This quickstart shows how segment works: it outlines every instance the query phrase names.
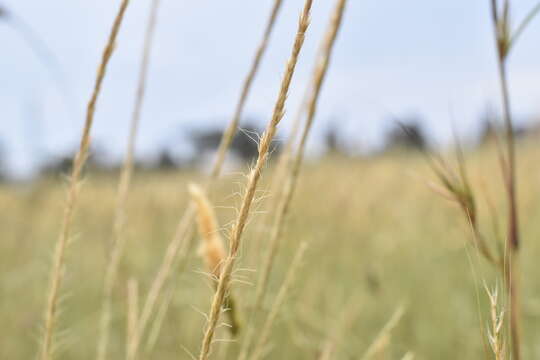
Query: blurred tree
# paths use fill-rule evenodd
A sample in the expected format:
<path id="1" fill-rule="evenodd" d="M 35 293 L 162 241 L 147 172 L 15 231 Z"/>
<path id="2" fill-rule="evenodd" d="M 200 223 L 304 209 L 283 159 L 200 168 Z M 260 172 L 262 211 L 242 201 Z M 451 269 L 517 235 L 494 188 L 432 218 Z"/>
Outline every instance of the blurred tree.
<path id="1" fill-rule="evenodd" d="M 171 170 L 177 168 L 179 164 L 177 163 L 171 154 L 169 150 L 165 149 L 163 149 L 160 153 L 157 160 L 156 167 L 158 170 L 162 170 L 166 171 Z"/>
<path id="2" fill-rule="evenodd" d="M 43 176 L 56 176 L 62 174 L 69 174 L 71 171 L 75 152 L 74 151 L 62 155 L 49 158 L 41 167 L 39 173 Z M 106 154 L 103 148 L 93 146 L 89 151 L 88 159 L 85 166 L 85 170 L 91 169 L 93 171 L 106 172 L 114 170 L 114 166 L 107 165 L 103 160 L 106 158 Z"/>
<path id="3" fill-rule="evenodd" d="M 418 149 L 423 150 L 427 148 L 427 142 L 424 130 L 423 129 L 420 120 L 415 118 L 409 118 L 402 121 L 397 121 L 395 126 L 393 126 L 386 136 L 386 150 L 390 150 L 400 148 Z"/>
<path id="4" fill-rule="evenodd" d="M 482 145 L 491 143 L 500 130 L 501 118 L 497 115 L 492 106 L 488 105 L 485 110 L 480 119 L 480 123 L 479 144 Z"/>
<path id="5" fill-rule="evenodd" d="M 5 157 L 6 159 L 5 150 L 5 149 L 2 142 L 0 140 L 0 182 L 2 182 L 6 181 L 8 177 L 8 173 L 7 171 Z"/>
<path id="6" fill-rule="evenodd" d="M 336 122 L 332 120 L 326 128 L 324 135 L 324 142 L 326 151 L 329 155 L 336 154 L 345 154 L 346 150 L 339 132 L 339 129 Z"/>
<path id="7" fill-rule="evenodd" d="M 492 110 L 489 107 L 480 120 L 481 126 L 478 141 L 480 145 L 492 144 L 496 139 L 496 137 L 501 135 L 504 131 L 502 118 Z M 513 130 L 515 139 L 538 135 L 540 132 L 539 127 L 539 123 L 535 121 L 530 121 L 526 124 L 514 124 Z"/>

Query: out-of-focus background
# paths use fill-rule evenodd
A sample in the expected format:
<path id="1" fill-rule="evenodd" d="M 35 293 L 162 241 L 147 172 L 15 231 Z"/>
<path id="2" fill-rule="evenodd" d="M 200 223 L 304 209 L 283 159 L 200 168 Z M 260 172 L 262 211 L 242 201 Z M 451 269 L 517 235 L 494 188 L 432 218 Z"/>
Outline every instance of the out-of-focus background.
<path id="1" fill-rule="evenodd" d="M 494 358 L 490 346 L 491 306 L 486 288 L 498 290 L 503 359 L 510 358 L 509 302 L 503 263 L 508 264 L 508 199 L 499 157 L 506 156 L 501 100 L 501 91 L 489 1 L 453 0 L 349 0 L 322 92 L 297 185 L 284 220 L 268 290 L 258 312 L 253 311 L 258 280 L 279 215 L 276 205 L 285 193 L 289 171 L 274 160 L 280 156 L 301 104 L 335 1 L 315 0 L 309 27 L 269 162 L 264 168 L 233 275 L 231 291 L 241 327 L 235 338 L 220 321 L 211 359 L 237 359 L 246 338 L 246 326 L 253 325 L 257 336 L 271 309 L 279 309 L 265 341 L 261 341 L 266 359 L 456 360 Z M 137 281 L 140 307 L 144 304 L 178 232 L 186 255 L 172 264 L 140 343 L 139 359 L 197 359 L 215 287 L 198 249 L 201 238 L 193 226 L 179 233 L 191 203 L 189 184 L 206 184 L 223 131 L 232 116 L 273 2 L 269 0 L 190 1 L 161 0 L 140 126 L 135 149 L 135 166 L 125 205 L 118 211 L 118 181 L 129 133 L 150 0 L 131 0 L 104 80 L 91 133 L 90 157 L 83 171 L 62 272 L 52 356 L 42 360 L 94 358 L 102 333 L 99 326 L 105 298 L 111 301 L 108 359 L 125 358 L 129 332 L 126 283 Z M 120 0 L 0 0 L 0 359 L 33 359 L 42 347 L 44 309 L 49 292 L 51 258 L 65 214 L 66 178 L 79 145 L 88 99 Z M 540 358 L 537 330 L 540 326 L 540 285 L 537 281 L 540 225 L 540 143 L 540 19 L 535 18 L 516 44 L 508 61 L 508 77 L 517 153 L 517 198 L 521 239 L 518 268 L 523 360 Z M 295 34 L 303 0 L 285 0 L 254 82 L 223 172 L 208 188 L 208 202 L 216 214 L 217 230 L 226 245 L 245 189 L 246 177 L 258 152 L 257 140 L 271 116 Z M 307 252 L 280 307 L 272 307 L 298 246 L 307 242 Z M 105 272 L 119 238 L 126 242 L 110 297 L 104 296 Z M 536 4 L 537 0 L 515 0 L 511 2 L 512 30 Z M 478 252 L 479 237 L 500 262 L 492 264 Z"/>
<path id="2" fill-rule="evenodd" d="M 325 133 L 335 132 L 346 152 L 357 154 L 380 150 L 396 120 L 419 124 L 431 144 L 447 144 L 451 138 L 451 123 L 464 140 L 476 141 L 485 129 L 485 119 L 499 115 L 499 86 L 497 80 L 489 2 L 460 0 L 448 2 L 420 0 L 411 2 L 381 1 L 352 1 L 336 48 L 330 79 L 325 87 L 309 148 L 312 155 L 324 150 Z M 3 46 L 0 61 L 0 140 L 5 171 L 11 176 L 26 178 L 33 175 L 46 163 L 72 153 L 77 145 L 87 100 L 102 47 L 117 4 L 109 0 L 81 1 L 60 0 L 45 2 L 5 0 L 0 4 L 5 11 L 0 21 L 0 42 Z M 244 77 L 261 34 L 272 1 L 190 2 L 164 0 L 160 13 L 146 99 L 137 147 L 137 157 L 142 161 L 156 161 L 165 151 L 179 164 L 194 156 L 194 148 L 189 140 L 191 132 L 223 128 L 231 115 Z M 126 142 L 148 6 L 147 1 L 137 1 L 132 4 L 118 40 L 118 45 L 98 108 L 93 136 L 93 147 L 107 164 L 119 162 Z M 244 123 L 261 127 L 269 117 L 292 40 L 290 35 L 296 27 L 300 1 L 287 1 L 246 107 Z M 511 76 L 512 102 L 519 127 L 535 126 L 539 114 L 538 87 L 540 50 L 537 39 L 540 23 L 532 23 L 511 58 Z M 324 0 L 315 5 L 310 29 L 287 104 L 287 115 L 293 115 L 301 100 L 304 85 L 309 77 L 318 42 L 324 30 L 332 1 Z M 534 0 L 514 1 L 512 17 L 520 20 L 534 4 Z M 284 137 L 291 123 L 286 118 L 279 132 Z"/>

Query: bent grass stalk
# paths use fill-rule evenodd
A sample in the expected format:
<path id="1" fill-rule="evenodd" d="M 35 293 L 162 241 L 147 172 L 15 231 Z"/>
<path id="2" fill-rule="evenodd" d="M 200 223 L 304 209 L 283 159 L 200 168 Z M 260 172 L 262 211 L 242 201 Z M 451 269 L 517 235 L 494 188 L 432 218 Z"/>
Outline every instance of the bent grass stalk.
<path id="1" fill-rule="evenodd" d="M 302 261 L 307 245 L 304 241 L 299 247 L 291 263 L 290 267 L 268 315 L 267 318 L 260 331 L 257 344 L 255 346 L 251 360 L 256 360 L 261 358 L 265 346 L 268 341 L 271 329 L 283 304 L 287 294 L 294 280 Z"/>
<path id="2" fill-rule="evenodd" d="M 246 189 L 237 218 L 232 228 L 229 247 L 229 253 L 223 265 L 219 283 L 211 306 L 207 324 L 201 347 L 199 358 L 201 360 L 207 360 L 209 357 L 212 343 L 223 304 L 224 304 L 225 296 L 229 289 L 232 271 L 235 264 L 240 246 L 241 237 L 246 224 L 257 186 L 259 180 L 263 169 L 267 161 L 270 146 L 276 132 L 277 127 L 283 116 L 286 99 L 290 85 L 301 49 L 303 45 L 306 31 L 309 25 L 310 12 L 312 4 L 312 0 L 306 0 L 302 14 L 299 23 L 291 55 L 286 67 L 286 69 L 271 119 L 262 137 L 259 147 L 259 153 L 254 167 L 250 172 Z"/>
<path id="3" fill-rule="evenodd" d="M 404 306 L 399 306 L 393 314 L 390 319 L 381 330 L 370 346 L 368 348 L 364 355 L 361 358 L 361 360 L 365 360 L 372 359 L 376 355 L 381 353 L 388 345 L 390 341 L 390 336 L 393 329 L 397 326 L 403 315 L 405 311 Z"/>
<path id="4" fill-rule="evenodd" d="M 139 335 L 143 336 L 148 322 L 153 312 L 164 285 L 169 277 L 175 263 L 179 261 L 185 257 L 190 246 L 193 233 L 193 229 L 192 225 L 194 220 L 195 209 L 191 204 L 185 211 L 178 224 L 175 233 L 166 250 L 163 260 L 153 281 L 144 303 L 139 324 L 140 328 Z M 283 0 L 275 0 L 274 4 L 269 17 L 263 37 L 257 49 L 249 71 L 244 81 L 238 103 L 235 112 L 227 129 L 224 133 L 222 138 L 210 177 L 206 185 L 207 189 L 218 178 L 221 173 L 226 154 L 235 135 L 244 109 L 247 98 L 251 90 L 251 86 L 255 77 L 258 72 L 260 63 L 267 49 L 270 37 L 275 25 L 278 14 Z"/>
<path id="5" fill-rule="evenodd" d="M 133 168 L 135 145 L 144 99 L 152 46 L 160 0 L 152 0 L 144 41 L 138 80 L 138 85 L 135 97 L 135 103 L 132 115 L 131 124 L 125 158 L 118 185 L 115 214 L 113 222 L 113 238 L 112 247 L 104 278 L 103 294 L 97 352 L 97 360 L 103 360 L 106 358 L 110 328 L 112 297 L 113 290 L 116 282 L 120 260 L 125 246 L 125 237 L 123 233 L 125 228 L 126 220 L 126 210 L 128 194 L 130 186 Z"/>
<path id="6" fill-rule="evenodd" d="M 305 147 L 307 140 L 316 112 L 320 91 L 328 69 L 334 44 L 341 24 L 346 3 L 346 0 L 338 0 L 323 42 L 321 54 L 313 74 L 313 79 L 309 86 L 312 90 L 307 103 L 307 113 L 305 122 L 297 152 L 293 160 L 290 171 L 279 199 L 275 221 L 271 230 L 270 240 L 267 254 L 264 260 L 262 270 L 258 282 L 252 316 L 245 339 L 240 354 L 239 359 L 243 360 L 247 357 L 254 333 L 254 318 L 259 311 L 266 293 L 267 285 L 282 234 L 284 222 L 288 213 L 290 203 L 293 196 L 304 154 Z"/>
<path id="7" fill-rule="evenodd" d="M 116 16 L 99 65 L 93 91 L 87 105 L 86 118 L 78 152 L 73 161 L 66 202 L 61 227 L 60 234 L 54 252 L 50 283 L 45 311 L 43 335 L 40 357 L 41 360 L 50 360 L 53 356 L 53 343 L 58 311 L 59 292 L 62 284 L 64 272 L 65 253 L 71 234 L 71 227 L 75 208 L 77 203 L 80 187 L 79 180 L 85 163 L 87 158 L 90 144 L 90 133 L 93 123 L 96 105 L 101 89 L 109 61 L 113 54 L 116 40 L 129 0 L 123 0 Z"/>
<path id="8" fill-rule="evenodd" d="M 163 324 L 166 315 L 172 299 L 174 291 L 174 287 L 171 287 L 164 296 L 158 309 L 155 318 L 151 327 L 149 331 L 148 339 L 146 343 L 145 349 L 146 353 L 151 353 L 153 350 L 160 334 Z"/>
<path id="9" fill-rule="evenodd" d="M 330 360 L 334 354 L 340 341 L 343 341 L 344 333 L 348 332 L 350 328 L 356 320 L 360 309 L 357 299 L 352 298 L 343 308 L 339 317 L 330 328 L 323 346 L 320 355 L 318 356 L 318 360 Z"/>

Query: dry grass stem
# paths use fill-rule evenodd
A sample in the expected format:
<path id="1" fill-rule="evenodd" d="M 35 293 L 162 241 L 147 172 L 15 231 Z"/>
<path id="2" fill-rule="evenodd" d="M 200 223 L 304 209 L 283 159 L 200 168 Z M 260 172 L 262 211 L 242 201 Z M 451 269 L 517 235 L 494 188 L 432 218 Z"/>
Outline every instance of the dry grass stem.
<path id="1" fill-rule="evenodd" d="M 132 115 L 130 130 L 124 163 L 122 169 L 118 185 L 116 207 L 113 223 L 112 246 L 105 273 L 103 295 L 97 351 L 97 360 L 105 360 L 109 339 L 112 299 L 112 295 L 116 280 L 120 261 L 125 245 L 125 241 L 124 230 L 126 222 L 126 213 L 127 201 L 133 169 L 135 145 L 143 105 L 149 66 L 151 52 L 160 0 L 152 0 L 145 36 L 138 80 L 138 85 L 135 98 L 135 103 Z"/>
<path id="2" fill-rule="evenodd" d="M 262 357 L 264 348 L 268 341 L 272 327 L 284 302 L 289 290 L 295 279 L 295 277 L 301 264 L 305 251 L 307 247 L 307 243 L 303 242 L 299 247 L 292 261 L 287 274 L 280 288 L 268 315 L 258 335 L 257 344 L 256 342 L 251 360 L 256 360 Z"/>
<path id="3" fill-rule="evenodd" d="M 338 345 L 344 339 L 344 335 L 356 320 L 360 308 L 356 300 L 349 302 L 343 309 L 339 317 L 330 328 L 318 359 L 321 360 L 328 360 L 332 359 Z"/>
<path id="4" fill-rule="evenodd" d="M 505 182 L 508 205 L 508 221 L 507 244 L 508 249 L 504 262 L 506 267 L 505 278 L 509 298 L 510 328 L 513 360 L 521 360 L 521 329 L 518 278 L 519 274 L 518 265 L 518 257 L 520 241 L 516 177 L 516 157 L 514 127 L 511 108 L 507 69 L 507 62 L 513 43 L 530 21 L 539 11 L 535 8 L 527 17 L 513 36 L 510 24 L 510 0 L 504 0 L 501 7 L 498 0 L 491 0 L 491 12 L 498 55 L 497 60 L 501 92 L 503 115 L 505 127 L 506 147 L 505 157 L 503 161 L 502 175 Z"/>
<path id="5" fill-rule="evenodd" d="M 159 337 L 163 324 L 174 293 L 174 288 L 170 288 L 167 292 L 162 301 L 158 309 L 154 320 L 151 328 L 149 332 L 148 338 L 145 349 L 146 353 L 151 353 L 154 348 L 157 341 Z"/>
<path id="6" fill-rule="evenodd" d="M 226 293 L 228 292 L 233 268 L 235 264 L 240 246 L 241 238 L 244 229 L 246 225 L 258 182 L 260 178 L 263 168 L 266 164 L 270 146 L 276 132 L 277 127 L 283 116 L 286 99 L 290 85 L 301 49 L 304 42 L 305 34 L 309 24 L 309 17 L 312 4 L 312 0 L 306 0 L 300 20 L 291 55 L 286 68 L 277 100 L 274 109 L 272 117 L 261 139 L 259 146 L 259 153 L 255 165 L 249 174 L 246 189 L 237 218 L 231 230 L 229 249 L 229 253 L 223 265 L 222 271 L 218 285 L 212 304 L 208 318 L 208 322 L 202 343 L 199 359 L 204 360 L 208 359 L 218 320 L 219 320 L 221 309 L 224 303 Z"/>
<path id="7" fill-rule="evenodd" d="M 432 190 L 448 200 L 455 203 L 461 210 L 471 229 L 473 244 L 486 260 L 497 266 L 502 267 L 504 260 L 494 256 L 479 228 L 476 201 L 475 195 L 469 180 L 464 157 L 459 143 L 457 143 L 456 148 L 458 167 L 457 171 L 453 170 L 441 157 L 424 152 L 425 157 L 429 166 L 439 181 L 440 185 L 432 185 Z"/>
<path id="8" fill-rule="evenodd" d="M 74 212 L 78 198 L 80 185 L 79 182 L 83 168 L 87 158 L 90 144 L 90 133 L 93 123 L 96 105 L 101 89 L 106 72 L 107 66 L 114 50 L 116 40 L 129 0 L 123 0 L 116 16 L 99 65 L 93 91 L 87 106 L 86 118 L 78 152 L 73 161 L 66 202 L 61 226 L 60 235 L 56 244 L 53 257 L 53 263 L 50 278 L 50 283 L 45 311 L 43 335 L 40 354 L 40 360 L 50 360 L 53 356 L 53 341 L 56 325 L 58 308 L 59 294 L 62 283 L 64 272 L 65 253 L 71 234 L 71 228 Z"/>
<path id="9" fill-rule="evenodd" d="M 293 196 L 303 158 L 304 151 L 307 140 L 316 112 L 318 99 L 322 85 L 328 69 L 334 44 L 341 24 L 346 3 L 346 0 L 338 0 L 325 36 L 318 61 L 315 68 L 312 81 L 309 88 L 312 90 L 306 105 L 307 113 L 305 122 L 297 152 L 291 165 L 290 173 L 286 180 L 279 198 L 275 220 L 271 230 L 269 244 L 266 256 L 263 261 L 263 264 L 258 281 L 253 310 L 254 315 L 258 313 L 263 302 L 267 287 L 268 280 L 271 272 L 282 234 L 284 221 L 288 213 L 290 203 Z M 240 355 L 239 359 L 245 359 L 254 335 L 254 318 L 252 318 L 248 326 L 248 330 Z"/>
<path id="10" fill-rule="evenodd" d="M 374 358 L 378 354 L 379 354 L 387 347 L 390 342 L 390 337 L 393 330 L 398 324 L 402 317 L 405 311 L 404 306 L 399 306 L 396 310 L 390 319 L 385 325 L 379 333 L 375 339 L 369 347 L 366 352 L 361 358 L 362 360 L 366 360 Z"/>
<path id="11" fill-rule="evenodd" d="M 293 123 L 290 134 L 289 134 L 284 146 L 278 157 L 271 181 L 270 189 L 272 194 L 279 194 L 282 190 L 281 186 L 289 168 L 290 160 L 293 154 L 294 146 L 298 140 L 306 109 L 311 93 L 311 82 L 306 89 L 301 103 L 293 119 Z M 279 199 L 279 195 L 276 195 Z"/>

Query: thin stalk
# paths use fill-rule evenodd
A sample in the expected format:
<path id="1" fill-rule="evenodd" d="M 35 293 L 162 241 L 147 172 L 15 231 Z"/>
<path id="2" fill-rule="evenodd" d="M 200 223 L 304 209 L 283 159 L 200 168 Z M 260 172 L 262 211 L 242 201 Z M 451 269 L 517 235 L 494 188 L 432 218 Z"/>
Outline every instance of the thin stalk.
<path id="1" fill-rule="evenodd" d="M 257 224 L 256 234 L 266 234 L 267 230 L 270 226 L 271 219 L 273 212 L 277 205 L 275 202 L 280 199 L 283 191 L 283 184 L 286 178 L 294 148 L 300 133 L 302 121 L 304 118 L 305 108 L 309 99 L 311 87 L 307 87 L 301 104 L 298 108 L 294 118 L 292 128 L 284 146 L 278 156 L 274 170 L 272 172 L 269 189 L 269 193 L 272 194 L 267 205 L 270 210 L 264 214 Z M 265 236 L 256 236 L 257 241 L 251 246 L 259 247 L 263 244 L 261 242 Z M 263 253 L 257 252 L 257 264 L 261 261 Z M 246 346 L 244 341 L 241 346 Z"/>
<path id="2" fill-rule="evenodd" d="M 405 312 L 404 306 L 399 306 L 393 314 L 389 321 L 386 323 L 377 336 L 360 359 L 363 360 L 367 360 L 371 359 L 378 354 L 388 345 L 389 339 L 391 333 L 398 324 Z"/>
<path id="3" fill-rule="evenodd" d="M 540 12 L 540 3 L 538 3 L 526 16 L 524 19 L 513 33 L 512 37 L 511 38 L 509 48 L 510 48 L 510 50 L 520 37 L 524 31 L 532 21 Z"/>
<path id="4" fill-rule="evenodd" d="M 287 175 L 287 171 L 289 167 L 291 158 L 293 154 L 294 148 L 300 134 L 302 122 L 310 96 L 312 91 L 310 83 L 306 89 L 303 99 L 293 120 L 293 124 L 289 135 L 283 149 L 279 155 L 272 179 L 270 187 L 272 194 L 279 194 L 283 180 Z"/>
<path id="5" fill-rule="evenodd" d="M 50 275 L 51 279 L 45 311 L 43 336 L 40 357 L 41 360 L 50 360 L 53 356 L 53 339 L 56 327 L 59 297 L 59 292 L 62 284 L 64 272 L 65 254 L 66 250 L 71 234 L 71 228 L 74 212 L 78 199 L 80 183 L 79 182 L 82 171 L 87 158 L 90 144 L 90 133 L 93 123 L 96 105 L 101 89 L 106 72 L 107 66 L 114 50 L 114 46 L 129 0 L 123 0 L 115 19 L 99 65 L 93 91 L 87 106 L 86 117 L 85 123 L 80 143 L 79 149 L 73 161 L 67 196 L 60 233 L 55 249 L 53 257 L 53 263 Z"/>
<path id="6" fill-rule="evenodd" d="M 521 346 L 520 315 L 518 275 L 519 271 L 518 259 L 520 238 L 517 208 L 516 170 L 515 142 L 514 135 L 513 124 L 511 116 L 509 94 L 507 79 L 506 65 L 506 61 L 499 61 L 499 71 L 503 101 L 503 108 L 506 126 L 507 152 L 507 170 L 506 177 L 507 195 L 509 207 L 508 212 L 508 231 L 507 238 L 508 244 L 506 266 L 507 266 L 506 279 L 509 296 L 509 307 L 511 338 L 513 359 L 517 360 L 521 360 Z"/>
<path id="7" fill-rule="evenodd" d="M 520 243 L 517 205 L 515 139 L 510 100 L 507 71 L 507 60 L 512 42 L 510 33 L 509 18 L 509 0 L 504 0 L 502 11 L 499 11 L 498 0 L 491 0 L 491 11 L 498 54 L 497 59 L 499 78 L 500 82 L 506 141 L 506 166 L 503 170 L 503 176 L 505 181 L 508 205 L 508 231 L 507 236 L 508 248 L 505 261 L 506 266 L 505 277 L 509 297 L 510 327 L 512 350 L 512 359 L 521 360 L 520 320 L 519 291 L 517 277 L 519 272 L 518 263 L 519 243 Z"/>
<path id="8" fill-rule="evenodd" d="M 342 311 L 338 318 L 330 328 L 320 354 L 317 360 L 329 360 L 333 358 L 340 342 L 347 338 L 343 335 L 348 332 L 351 326 L 355 323 L 360 310 L 360 306 L 356 298 L 352 297 L 345 306 L 342 306 Z"/>
<path id="9" fill-rule="evenodd" d="M 200 351 L 199 360 L 207 360 L 210 354 L 211 346 L 221 312 L 230 284 L 232 272 L 237 258 L 243 232 L 246 225 L 255 194 L 256 188 L 269 154 L 269 148 L 277 130 L 277 126 L 283 117 L 286 99 L 300 52 L 303 45 L 306 31 L 309 25 L 309 17 L 313 0 L 306 0 L 299 24 L 290 58 L 287 64 L 284 76 L 271 119 L 262 137 L 259 147 L 259 154 L 256 162 L 248 177 L 248 182 L 238 215 L 231 230 L 229 253 L 224 263 L 216 292 L 213 299 Z"/>
<path id="10" fill-rule="evenodd" d="M 280 194 L 275 220 L 271 232 L 269 246 L 267 254 L 263 262 L 263 265 L 258 282 L 252 316 L 240 354 L 239 359 L 243 360 L 247 357 L 255 331 L 254 326 L 254 318 L 261 308 L 267 288 L 268 281 L 279 245 L 283 230 L 283 225 L 288 213 L 289 208 L 294 192 L 303 159 L 305 147 L 310 130 L 316 113 L 318 100 L 321 88 L 329 65 L 334 44 L 341 24 L 346 3 L 346 0 L 337 0 L 336 6 L 332 16 L 330 24 L 325 36 L 320 57 L 313 73 L 313 79 L 309 86 L 311 91 L 307 105 L 307 114 L 299 145 L 291 166 L 289 175 L 286 180 L 283 190 Z"/>
<path id="11" fill-rule="evenodd" d="M 160 0 L 152 0 L 144 41 L 135 100 L 131 121 L 131 124 L 125 158 L 118 185 L 115 215 L 113 220 L 112 247 L 109 260 L 105 272 L 103 294 L 97 350 L 97 360 L 104 360 L 106 356 L 110 332 L 111 311 L 112 303 L 112 294 L 117 279 L 119 264 L 124 250 L 126 239 L 124 232 L 126 224 L 126 212 L 128 196 L 134 164 L 134 159 L 135 145 L 143 106 L 151 52 Z"/>
<path id="12" fill-rule="evenodd" d="M 258 341 L 255 347 L 251 360 L 256 360 L 260 358 L 263 352 L 264 347 L 269 339 L 270 331 L 284 302 L 288 292 L 295 279 L 306 249 L 307 245 L 304 241 L 299 247 L 291 263 L 290 267 L 271 308 L 271 309 L 262 327 L 258 337 Z"/>
<path id="13" fill-rule="evenodd" d="M 152 352 L 157 341 L 159 337 L 162 327 L 164 321 L 172 299 L 174 291 L 174 287 L 171 287 L 167 292 L 162 301 L 157 311 L 154 321 L 150 330 L 148 338 L 145 349 L 148 354 Z"/>

